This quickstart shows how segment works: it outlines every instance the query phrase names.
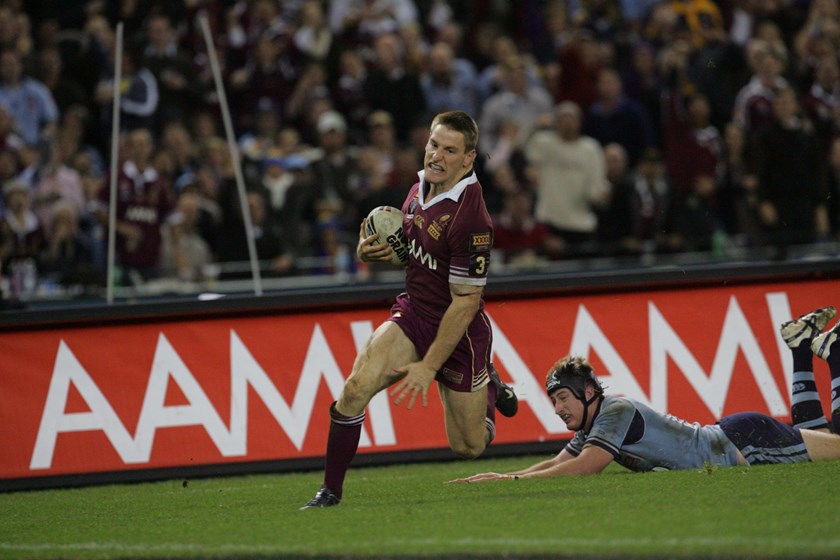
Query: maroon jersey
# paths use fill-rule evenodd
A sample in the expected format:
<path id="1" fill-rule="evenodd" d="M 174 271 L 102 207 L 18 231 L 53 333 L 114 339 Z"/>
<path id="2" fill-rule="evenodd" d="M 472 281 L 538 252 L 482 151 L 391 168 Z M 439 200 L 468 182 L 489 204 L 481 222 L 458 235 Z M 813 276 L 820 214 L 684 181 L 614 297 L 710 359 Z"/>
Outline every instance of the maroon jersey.
<path id="1" fill-rule="evenodd" d="M 173 208 L 174 204 L 173 196 L 167 183 L 153 168 L 149 167 L 141 173 L 132 162 L 128 161 L 123 166 L 118 175 L 117 182 L 117 204 L 116 210 L 117 220 L 127 222 L 138 227 L 142 232 L 142 240 L 128 242 L 122 235 L 117 235 L 116 244 L 117 259 L 122 265 L 146 269 L 157 266 L 160 254 L 161 236 L 160 229 L 166 218 Z M 107 184 L 100 192 L 100 197 L 103 203 L 108 203 L 110 193 Z"/>
<path id="2" fill-rule="evenodd" d="M 404 215 L 403 228 L 409 248 L 410 255 L 406 275 L 406 291 L 413 307 L 423 317 L 432 321 L 440 321 L 451 302 L 449 283 L 479 286 L 486 285 L 493 239 L 492 221 L 484 203 L 481 186 L 474 172 L 464 178 L 451 189 L 426 202 L 424 197 L 429 188 L 424 179 L 424 172 L 420 172 L 420 181 L 411 188 L 402 208 Z"/>

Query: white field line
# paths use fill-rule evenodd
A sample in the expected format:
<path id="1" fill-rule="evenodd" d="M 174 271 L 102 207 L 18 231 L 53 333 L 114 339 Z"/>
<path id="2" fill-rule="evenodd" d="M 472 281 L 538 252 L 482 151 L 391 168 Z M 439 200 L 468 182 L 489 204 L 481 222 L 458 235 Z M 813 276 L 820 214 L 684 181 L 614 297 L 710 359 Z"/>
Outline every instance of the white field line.
<path id="1" fill-rule="evenodd" d="M 568 552 L 585 550 L 595 552 L 610 549 L 623 549 L 630 554 L 635 547 L 652 547 L 670 550 L 691 547 L 750 547 L 753 554 L 767 552 L 769 557 L 780 548 L 808 551 L 840 551 L 840 538 L 814 540 L 782 537 L 772 538 L 704 537 L 672 538 L 643 537 L 625 538 L 565 538 L 561 537 L 539 538 L 484 538 L 438 539 L 432 537 L 412 539 L 392 539 L 378 544 L 403 547 L 416 547 L 446 545 L 450 547 L 500 547 L 528 552 L 564 547 Z M 203 554 L 216 552 L 245 553 L 303 552 L 312 549 L 308 546 L 291 543 L 263 544 L 227 544 L 157 543 L 151 544 L 105 541 L 78 543 L 28 543 L 0 542 L 0 551 L 23 552 L 100 552 L 137 553 L 162 552 Z M 348 551 L 347 543 L 333 543 L 343 550 Z"/>

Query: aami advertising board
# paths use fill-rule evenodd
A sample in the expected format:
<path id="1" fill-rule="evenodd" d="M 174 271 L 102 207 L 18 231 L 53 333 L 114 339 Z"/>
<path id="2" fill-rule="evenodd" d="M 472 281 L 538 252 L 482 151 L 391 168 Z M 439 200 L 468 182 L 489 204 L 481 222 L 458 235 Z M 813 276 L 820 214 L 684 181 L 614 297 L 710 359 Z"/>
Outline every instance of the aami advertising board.
<path id="1" fill-rule="evenodd" d="M 322 456 L 326 441 L 329 405 L 339 392 L 358 349 L 388 312 L 384 309 L 199 320 L 0 333 L 0 481 L 38 477 L 288 460 Z M 840 302 L 840 281 L 817 281 L 792 283 L 493 301 L 486 308 L 495 328 L 494 360 L 503 377 L 514 384 L 520 399 L 520 411 L 514 419 L 498 418 L 497 444 L 567 439 L 571 435 L 555 415 L 542 387 L 545 373 L 555 360 L 571 351 L 591 358 L 609 392 L 631 396 L 685 419 L 707 423 L 733 411 L 756 410 L 789 420 L 791 358 L 778 335 L 778 324 L 814 308 Z M 359 453 L 376 453 L 446 448 L 440 401 L 432 397 L 427 408 L 395 406 L 383 392 L 370 405 Z M 816 359 L 819 387 L 827 398 L 827 365 Z"/>

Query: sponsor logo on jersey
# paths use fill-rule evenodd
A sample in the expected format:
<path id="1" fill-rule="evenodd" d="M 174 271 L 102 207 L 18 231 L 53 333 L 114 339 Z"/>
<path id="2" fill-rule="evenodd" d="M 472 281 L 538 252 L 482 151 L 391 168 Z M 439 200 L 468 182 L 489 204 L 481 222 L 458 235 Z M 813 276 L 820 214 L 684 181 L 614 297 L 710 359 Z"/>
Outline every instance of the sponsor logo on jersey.
<path id="1" fill-rule="evenodd" d="M 416 239 L 411 239 L 409 250 L 409 254 L 421 264 L 427 267 L 431 270 L 437 270 L 437 261 L 429 254 L 424 251 L 422 246 L 418 243 Z"/>
<path id="2" fill-rule="evenodd" d="M 143 206 L 129 206 L 126 211 L 125 216 L 125 220 L 130 222 L 141 223 L 156 224 L 158 221 L 158 213 L 156 209 Z"/>
<path id="3" fill-rule="evenodd" d="M 445 228 L 448 222 L 451 218 L 451 215 L 445 214 L 434 220 L 429 226 L 427 232 L 437 241 Z"/>
<path id="4" fill-rule="evenodd" d="M 424 222 L 424 218 L 420 215 L 415 215 L 414 218 L 414 223 L 417 227 L 422 229 Z"/>
<path id="5" fill-rule="evenodd" d="M 469 250 L 474 252 L 477 251 L 489 251 L 492 243 L 492 236 L 490 232 L 486 232 L 484 233 L 475 233 L 470 235 L 470 245 Z"/>

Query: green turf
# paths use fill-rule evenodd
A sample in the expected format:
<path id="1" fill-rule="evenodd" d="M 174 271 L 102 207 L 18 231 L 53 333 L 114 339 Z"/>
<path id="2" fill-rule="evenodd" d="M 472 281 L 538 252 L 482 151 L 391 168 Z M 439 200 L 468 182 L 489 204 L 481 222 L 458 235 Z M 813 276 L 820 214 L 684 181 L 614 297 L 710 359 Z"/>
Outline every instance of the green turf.
<path id="1" fill-rule="evenodd" d="M 336 556 L 481 554 L 490 557 L 536 554 L 572 557 L 595 555 L 614 557 L 840 557 L 840 490 L 840 462 L 641 474 L 633 474 L 616 467 L 599 476 L 446 486 L 442 481 L 484 470 L 506 471 L 532 463 L 533 457 L 357 469 L 349 474 L 343 503 L 334 509 L 298 511 L 319 486 L 320 473 L 251 476 L 167 482 L 0 494 L 0 558 L 77 558 L 332 555 Z"/>

